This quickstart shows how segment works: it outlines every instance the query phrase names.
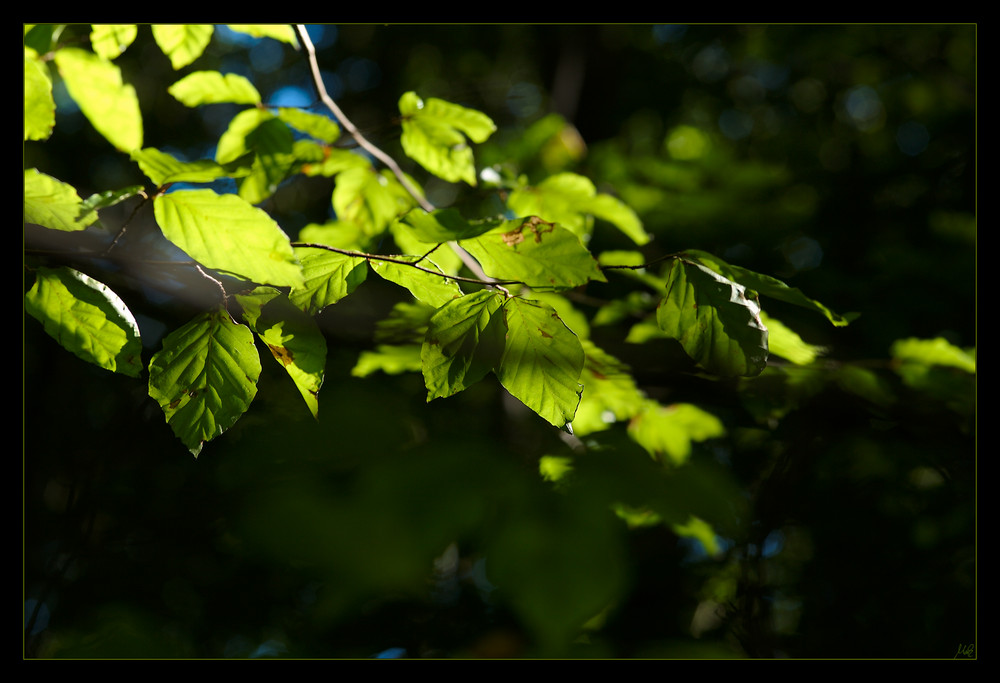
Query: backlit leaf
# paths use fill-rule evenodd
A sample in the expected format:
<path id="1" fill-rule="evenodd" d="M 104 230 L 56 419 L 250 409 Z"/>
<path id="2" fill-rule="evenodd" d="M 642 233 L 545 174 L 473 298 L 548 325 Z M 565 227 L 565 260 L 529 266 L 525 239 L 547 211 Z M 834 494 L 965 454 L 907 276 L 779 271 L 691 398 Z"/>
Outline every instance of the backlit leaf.
<path id="1" fill-rule="evenodd" d="M 84 205 L 75 189 L 71 186 L 34 169 L 26 169 L 24 173 L 24 220 L 55 230 L 72 231 L 83 230 L 97 219 L 97 214 Z"/>
<path id="2" fill-rule="evenodd" d="M 300 286 L 304 283 L 302 273 L 287 236 L 267 214 L 233 195 L 219 195 L 209 190 L 183 190 L 159 196 L 154 201 L 154 214 L 164 236 L 197 261 L 210 268 L 238 275 L 258 283 L 280 286 Z"/>
<path id="3" fill-rule="evenodd" d="M 155 41 L 165 55 L 169 58 L 173 68 L 177 70 L 195 61 L 204 51 L 211 39 L 215 27 L 211 24 L 201 25 L 179 24 L 153 24 L 152 30 Z"/>
<path id="4" fill-rule="evenodd" d="M 42 323 L 47 333 L 67 349 L 82 359 L 105 369 L 138 378 L 142 370 L 140 331 L 134 317 L 121 299 L 105 285 L 75 270 L 64 268 L 42 268 L 37 271 L 35 283 L 25 297 L 25 310 Z"/>
<path id="5" fill-rule="evenodd" d="M 195 107 L 206 104 L 223 103 L 248 104 L 257 104 L 261 102 L 260 94 L 250 81 L 242 75 L 230 73 L 223 74 L 217 71 L 196 71 L 179 80 L 168 88 L 168 92 L 176 99 L 186 106 Z"/>
<path id="6" fill-rule="evenodd" d="M 298 44 L 294 31 L 289 24 L 227 24 L 228 28 L 234 31 L 259 38 L 264 37 L 272 38 L 289 44 L 295 46 Z"/>
<path id="7" fill-rule="evenodd" d="M 543 303 L 513 297 L 504 303 L 503 316 L 507 331 L 502 357 L 496 373 L 504 387 L 515 397 L 553 425 L 561 427 L 572 421 L 577 411 L 583 386 L 580 382 L 585 356 L 580 340 L 566 327 L 553 308 Z"/>
<path id="8" fill-rule="evenodd" d="M 856 313 L 841 315 L 835 313 L 819 302 L 804 295 L 799 289 L 790 287 L 778 279 L 729 264 L 709 253 L 696 250 L 687 250 L 685 254 L 725 277 L 739 283 L 765 297 L 769 297 L 819 312 L 837 327 L 846 326 L 857 317 Z"/>
<path id="9" fill-rule="evenodd" d="M 235 323 L 223 308 L 201 315 L 163 339 L 163 349 L 153 356 L 149 366 L 149 395 L 157 401 L 174 433 L 194 455 L 198 456 L 205 442 L 212 440 L 234 424 L 247 410 L 255 395 L 261 368 L 252 333 L 248 327 Z"/>
<path id="10" fill-rule="evenodd" d="M 247 158 L 225 165 L 206 159 L 189 162 L 179 160 L 167 153 L 153 148 L 131 151 L 130 158 L 137 163 L 142 171 L 158 188 L 173 182 L 208 183 L 220 178 L 245 176 L 249 171 L 249 167 L 240 163 L 247 160 Z"/>
<path id="11" fill-rule="evenodd" d="M 667 335 L 679 341 L 687 354 L 709 372 L 725 376 L 754 376 L 760 373 L 766 365 L 768 351 L 767 330 L 759 316 L 759 306 L 745 295 L 744 287 L 725 278 L 704 266 L 684 259 L 673 259 L 667 272 L 666 293 L 657 310 L 657 324 Z"/>
<path id="12" fill-rule="evenodd" d="M 294 252 L 300 263 L 304 280 L 302 284 L 292 288 L 289 294 L 290 301 L 301 310 L 312 315 L 337 302 L 352 292 L 367 278 L 367 262 L 364 258 L 349 256 L 323 249 L 306 247 L 295 247 Z"/>
<path id="13" fill-rule="evenodd" d="M 427 400 L 451 396 L 479 381 L 498 364 L 504 348 L 504 327 L 502 317 L 495 315 L 503 304 L 500 295 L 487 289 L 448 302 L 430 319 L 421 354 L 425 384 L 428 391 Z"/>
<path id="14" fill-rule="evenodd" d="M 556 224 L 546 222 L 536 217 L 506 221 L 493 231 L 474 239 L 461 241 L 461 245 L 479 261 L 486 273 L 492 277 L 519 281 L 535 289 L 552 291 L 573 288 L 592 280 L 603 282 L 607 280 L 592 255 L 581 243 L 576 235 Z"/>
<path id="15" fill-rule="evenodd" d="M 112 60 L 121 55 L 134 41 L 138 33 L 137 26 L 133 24 L 92 24 L 90 37 L 91 45 L 97 55 L 105 59 Z"/>
<path id="16" fill-rule="evenodd" d="M 114 64 L 90 52 L 75 48 L 62 48 L 55 53 L 55 61 L 69 93 L 93 127 L 120 151 L 129 152 L 142 147 L 143 129 L 141 113 L 135 89 L 130 85 L 123 83 L 120 68 Z"/>
<path id="17" fill-rule="evenodd" d="M 401 143 L 406 154 L 419 163 L 428 171 L 449 182 L 465 181 L 470 185 L 476 185 L 476 176 L 472 151 L 466 142 L 466 136 L 475 143 L 482 143 L 497 129 L 492 120 L 483 113 L 435 98 L 424 101 L 413 92 L 407 92 L 400 98 L 399 107 L 403 119 Z"/>
<path id="18" fill-rule="evenodd" d="M 324 379 L 327 350 L 326 342 L 314 319 L 295 306 L 277 290 L 269 287 L 260 287 L 249 295 L 237 295 L 237 299 L 244 308 L 250 327 L 267 346 L 275 360 L 284 368 L 295 384 L 313 416 L 318 417 L 318 394 Z"/>
<path id="19" fill-rule="evenodd" d="M 372 258 L 371 265 L 374 271 L 382 277 L 407 289 L 417 300 L 438 308 L 453 299 L 462 296 L 462 291 L 454 281 L 407 265 Z M 435 263 L 425 258 L 420 264 L 423 268 L 436 269 Z M 415 262 L 417 257 L 409 257 Z"/>
<path id="20" fill-rule="evenodd" d="M 31 49 L 24 48 L 24 140 L 43 140 L 49 137 L 55 124 L 55 104 L 52 93 L 52 84 L 47 67 Z"/>

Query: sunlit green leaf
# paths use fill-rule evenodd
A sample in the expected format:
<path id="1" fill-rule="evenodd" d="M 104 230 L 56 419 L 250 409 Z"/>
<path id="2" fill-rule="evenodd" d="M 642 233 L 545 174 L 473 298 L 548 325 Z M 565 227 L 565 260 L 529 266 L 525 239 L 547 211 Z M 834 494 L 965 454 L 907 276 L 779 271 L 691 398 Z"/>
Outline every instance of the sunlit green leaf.
<path id="1" fill-rule="evenodd" d="M 374 271 L 382 277 L 407 289 L 417 300 L 438 308 L 454 298 L 462 296 L 462 291 L 454 281 L 407 265 L 372 258 L 371 265 Z M 432 261 L 425 259 L 418 264 L 427 269 L 438 270 Z M 409 257 L 415 262 L 417 257 Z"/>
<path id="2" fill-rule="evenodd" d="M 585 356 L 580 340 L 566 327 L 553 308 L 541 302 L 512 298 L 503 303 L 503 317 L 507 331 L 503 352 L 496 374 L 505 388 L 514 396 L 553 425 L 561 427 L 572 421 L 577 411 L 583 386 L 580 382 Z"/>
<path id="3" fill-rule="evenodd" d="M 721 421 L 715 416 L 689 404 L 678 404 L 663 406 L 654 401 L 647 401 L 639 414 L 632 418 L 628 427 L 629 435 L 652 455 L 658 459 L 667 458 L 675 465 L 683 464 L 689 457 L 692 443 L 719 437 L 725 435 L 725 429 Z"/>
<path id="4" fill-rule="evenodd" d="M 104 59 L 113 60 L 122 54 L 134 41 L 138 32 L 137 26 L 133 24 L 92 24 L 90 38 L 93 51 Z"/>
<path id="5" fill-rule="evenodd" d="M 274 115 L 265 109 L 251 108 L 240 112 L 231 120 L 227 129 L 221 136 L 217 145 L 215 158 L 218 163 L 225 164 L 232 162 L 250 152 L 251 148 L 247 141 L 247 137 L 263 123 L 273 119 Z"/>
<path id="6" fill-rule="evenodd" d="M 195 61 L 203 52 L 211 40 L 214 30 L 214 26 L 210 24 L 202 25 L 180 24 L 153 24 L 152 30 L 155 41 L 165 55 L 169 58 L 173 68 L 177 70 Z"/>
<path id="7" fill-rule="evenodd" d="M 359 168 L 350 168 L 338 174 L 332 198 L 333 207 L 339 219 L 356 223 L 366 234 L 373 235 L 383 232 L 396 217 L 407 210 L 413 204 L 391 173 L 376 173 L 371 166 Z"/>
<path id="8" fill-rule="evenodd" d="M 75 270 L 63 268 L 37 270 L 35 283 L 25 297 L 25 310 L 42 323 L 47 333 L 55 339 L 65 348 L 84 360 L 111 371 L 138 378 L 142 370 L 140 331 L 134 317 L 121 299 L 105 285 Z"/>
<path id="9" fill-rule="evenodd" d="M 940 337 L 933 339 L 921 339 L 915 338 L 901 339 L 894 342 L 891 349 L 892 356 L 902 362 L 920 363 L 926 365 L 938 365 L 956 368 L 969 373 L 976 373 L 976 360 L 974 355 L 952 344 L 945 339 Z"/>
<path id="10" fill-rule="evenodd" d="M 407 345 L 380 345 L 371 351 L 364 351 L 360 354 L 357 362 L 351 372 L 352 376 L 359 377 L 365 377 L 376 372 L 382 372 L 392 375 L 410 372 L 422 372 L 421 347 L 418 343 Z"/>
<path id="11" fill-rule="evenodd" d="M 790 287 L 778 279 L 729 264 L 709 253 L 696 250 L 688 250 L 684 253 L 726 278 L 739 283 L 747 289 L 755 291 L 762 296 L 769 297 L 819 312 L 837 327 L 846 326 L 859 315 L 853 313 L 842 315 L 836 314 L 819 302 L 805 296 L 799 289 Z"/>
<path id="12" fill-rule="evenodd" d="M 297 40 L 293 28 L 288 24 L 227 24 L 228 28 L 234 31 L 256 37 L 266 37 L 275 39 L 297 47 Z"/>
<path id="13" fill-rule="evenodd" d="M 144 196 L 144 191 L 142 185 L 134 185 L 116 190 L 110 190 L 93 194 L 81 203 L 81 211 L 86 212 L 111 207 L 136 196 Z"/>
<path id="14" fill-rule="evenodd" d="M 574 288 L 591 280 L 607 281 L 595 260 L 576 235 L 558 225 L 533 217 L 505 222 L 494 230 L 477 238 L 461 242 L 461 246 L 469 251 L 480 263 L 487 274 L 494 278 L 516 280 L 538 290 L 557 290 Z"/>
<path id="15" fill-rule="evenodd" d="M 472 151 L 466 142 L 466 137 L 477 143 L 483 142 L 497 129 L 492 120 L 483 113 L 434 98 L 423 101 L 413 92 L 407 92 L 400 98 L 399 107 L 403 119 L 401 143 L 406 154 L 419 163 L 428 171 L 450 182 L 464 181 L 471 185 L 476 185 L 476 175 Z"/>
<path id="16" fill-rule="evenodd" d="M 320 141 L 331 144 L 340 138 L 340 128 L 335 121 L 323 115 L 293 108 L 284 107 L 278 109 L 278 117 L 290 126 Z"/>
<path id="17" fill-rule="evenodd" d="M 807 365 L 826 352 L 824 347 L 808 344 L 795 332 L 779 321 L 761 311 L 760 316 L 762 321 L 768 329 L 768 344 L 770 353 L 800 365 Z"/>
<path id="18" fill-rule="evenodd" d="M 294 252 L 300 263 L 304 280 L 302 284 L 292 288 L 288 297 L 298 308 L 311 315 L 317 313 L 327 306 L 336 303 L 352 292 L 367 278 L 367 261 L 363 258 L 348 256 L 320 248 L 295 247 Z"/>
<path id="19" fill-rule="evenodd" d="M 313 416 L 318 417 L 318 394 L 324 379 L 327 349 L 326 342 L 314 319 L 295 306 L 277 290 L 269 287 L 260 287 L 248 295 L 237 295 L 237 299 L 244 308 L 249 326 L 268 347 L 276 361 L 284 368 L 295 384 Z"/>
<path id="20" fill-rule="evenodd" d="M 421 354 L 425 384 L 428 391 L 427 400 L 451 396 L 479 381 L 497 365 L 504 350 L 504 328 L 502 316 L 496 314 L 502 305 L 500 294 L 487 290 L 483 290 L 448 302 L 430 319 Z"/>
<path id="21" fill-rule="evenodd" d="M 266 213 L 253 207 L 234 195 L 219 195 L 209 190 L 183 190 L 159 196 L 154 201 L 154 214 L 164 236 L 196 260 L 210 268 L 239 275 L 258 283 L 282 286 L 301 286 L 303 282 L 302 272 L 294 254 L 288 238 Z"/>
<path id="22" fill-rule="evenodd" d="M 187 75 L 169 87 L 168 92 L 176 99 L 186 106 L 195 107 L 206 104 L 223 103 L 248 104 L 259 104 L 261 100 L 259 92 L 246 77 L 233 73 L 223 74 L 217 71 L 198 71 Z"/>
<path id="23" fill-rule="evenodd" d="M 133 150 L 130 155 L 131 159 L 137 163 L 144 174 L 158 187 L 174 182 L 209 183 L 219 178 L 245 176 L 249 171 L 249 166 L 245 165 L 247 157 L 225 165 L 206 159 L 189 162 L 179 160 L 167 153 L 154 148 L 146 148 L 141 150 Z"/>
<path id="24" fill-rule="evenodd" d="M 275 118 L 263 121 L 245 137 L 245 143 L 256 155 L 249 174 L 239 182 L 239 196 L 251 204 L 258 204 L 274 194 L 280 183 L 293 173 L 298 162 L 294 153 L 294 138 L 292 132 L 285 123 Z"/>
<path id="25" fill-rule="evenodd" d="M 645 231 L 640 220 L 633 210 L 615 197 L 605 194 L 598 194 L 595 185 L 586 177 L 568 172 L 564 172 L 548 177 L 537 185 L 519 188 L 513 191 L 508 199 L 508 207 L 516 214 L 522 216 L 534 215 L 559 224 L 584 238 L 589 237 L 592 227 L 592 217 L 598 217 L 614 225 L 639 245 L 647 243 L 650 237 Z"/>
<path id="26" fill-rule="evenodd" d="M 53 229 L 67 231 L 83 230 L 97 219 L 97 214 L 84 204 L 73 187 L 34 169 L 26 169 L 24 173 L 24 221 Z"/>
<path id="27" fill-rule="evenodd" d="M 38 58 L 36 52 L 25 47 L 24 54 L 24 140 L 43 140 L 49 137 L 55 124 L 55 105 L 52 93 L 52 85 L 47 66 Z"/>
<path id="28" fill-rule="evenodd" d="M 724 376 L 755 376 L 765 368 L 768 352 L 767 330 L 759 318 L 759 306 L 745 295 L 743 286 L 730 281 L 704 266 L 682 259 L 673 259 L 667 274 L 666 294 L 657 308 L 657 322 L 661 330 L 680 342 L 686 353 L 708 371 Z"/>
<path id="29" fill-rule="evenodd" d="M 224 308 L 201 315 L 163 339 L 163 348 L 152 357 L 149 367 L 149 395 L 158 402 L 172 431 L 197 458 L 205 442 L 220 435 L 244 414 L 256 394 L 256 385 L 262 368 L 250 329 L 234 322 Z"/>
<path id="30" fill-rule="evenodd" d="M 719 554 L 721 547 L 717 536 L 712 526 L 703 520 L 697 517 L 692 515 L 686 524 L 674 524 L 671 528 L 678 536 L 693 538 L 699 541 L 709 556 L 715 556 Z"/>
<path id="31" fill-rule="evenodd" d="M 139 103 L 133 86 L 123 83 L 120 69 L 114 64 L 92 53 L 76 48 L 63 48 L 55 53 L 55 62 L 70 95 L 93 126 L 100 133 L 120 151 L 128 152 L 143 147 L 143 126 Z"/>
<path id="32" fill-rule="evenodd" d="M 436 243 L 465 240 L 477 237 L 499 226 L 505 222 L 499 219 L 470 222 L 465 220 L 456 209 L 446 209 L 434 211 L 429 213 L 421 209 L 412 209 L 398 220 L 416 240 L 427 243 Z"/>
<path id="33" fill-rule="evenodd" d="M 584 367 L 580 380 L 584 387 L 579 407 L 572 424 L 575 435 L 582 436 L 609 428 L 613 423 L 629 419 L 638 413 L 645 405 L 645 397 L 635 384 L 628 367 L 587 340 L 582 341 L 586 356 Z"/>

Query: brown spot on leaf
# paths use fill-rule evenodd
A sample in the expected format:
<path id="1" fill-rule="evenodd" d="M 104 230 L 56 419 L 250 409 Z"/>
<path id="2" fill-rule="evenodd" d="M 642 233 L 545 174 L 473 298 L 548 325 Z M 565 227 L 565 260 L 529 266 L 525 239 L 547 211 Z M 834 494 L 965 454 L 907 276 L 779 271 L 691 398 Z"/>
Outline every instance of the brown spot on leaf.
<path id="1" fill-rule="evenodd" d="M 293 363 L 294 358 L 292 352 L 285 347 L 268 344 L 273 356 L 284 365 L 287 366 Z"/>

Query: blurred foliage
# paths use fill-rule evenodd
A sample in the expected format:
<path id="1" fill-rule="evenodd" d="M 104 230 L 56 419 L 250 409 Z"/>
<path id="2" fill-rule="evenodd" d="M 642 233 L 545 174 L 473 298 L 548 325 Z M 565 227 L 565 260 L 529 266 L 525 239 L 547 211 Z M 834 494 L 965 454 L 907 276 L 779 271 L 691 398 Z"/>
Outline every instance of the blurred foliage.
<path id="1" fill-rule="evenodd" d="M 622 277 L 590 287 L 575 305 L 589 318 L 593 341 L 630 367 L 637 386 L 622 387 L 626 399 L 684 407 L 600 429 L 600 410 L 589 414 L 591 431 L 575 441 L 547 427 L 491 384 L 478 384 L 454 399 L 427 404 L 419 375 L 381 373 L 357 363 L 379 340 L 375 323 L 406 302 L 376 278 L 319 317 L 331 351 L 319 418 L 313 421 L 279 367 L 265 363 L 256 403 L 209 455 L 185 457 L 143 389 L 70 358 L 36 325 L 24 325 L 24 549 L 25 657 L 947 657 L 976 641 L 976 27 L 968 25 L 870 26 L 391 26 L 344 25 L 314 31 L 327 86 L 356 123 L 398 159 L 400 127 L 391 117 L 401 93 L 412 91 L 484 111 L 499 129 L 476 156 L 494 181 L 458 196 L 448 183 L 429 181 L 424 189 L 435 204 L 495 213 L 495 192 L 514 192 L 562 171 L 581 174 L 634 210 L 653 239 L 643 250 L 647 260 L 685 248 L 703 249 L 744 268 L 774 275 L 859 319 L 841 329 L 777 301 L 767 312 L 799 334 L 757 379 L 714 381 L 690 374 L 675 341 L 621 342 L 655 307 L 655 300 L 623 296 Z M 146 143 L 193 160 L 214 156 L 204 142 L 217 139 L 236 110 L 225 104 L 188 110 L 160 87 L 198 68 L 246 75 L 267 103 L 314 105 L 304 59 L 287 43 L 217 31 L 201 59 L 177 73 L 142 26 L 133 45 L 116 61 L 141 102 Z M 144 182 L 138 167 L 109 148 L 55 84 L 56 124 L 50 141 L 25 143 L 22 161 L 89 193 Z M 290 235 L 329 218 L 329 181 L 301 176 L 262 205 Z M 185 306 L 132 294 L 148 355 Z M 594 253 L 633 246 L 598 214 L 589 246 Z M 58 39 L 86 43 L 90 27 L 69 25 Z M 655 461 L 628 433 L 647 432 L 650 451 L 668 456 Z M 28 45 L 43 45 L 50 37 L 31 32 Z M 668 421 L 687 414 L 683 430 Z"/>

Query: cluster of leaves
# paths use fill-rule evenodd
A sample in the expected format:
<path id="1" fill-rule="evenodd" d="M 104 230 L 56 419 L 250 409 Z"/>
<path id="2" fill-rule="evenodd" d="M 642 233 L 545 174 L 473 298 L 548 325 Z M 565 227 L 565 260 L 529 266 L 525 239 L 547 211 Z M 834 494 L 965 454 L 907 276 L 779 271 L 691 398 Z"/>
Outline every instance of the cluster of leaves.
<path id="1" fill-rule="evenodd" d="M 668 521 L 678 534 L 698 538 L 710 551 L 717 542 L 712 528 L 721 518 L 691 502 L 697 475 L 677 467 L 687 462 L 694 444 L 724 435 L 721 419 L 690 403 L 663 404 L 645 394 L 627 366 L 592 339 L 590 327 L 631 320 L 625 341 L 635 344 L 674 339 L 700 373 L 713 378 L 757 378 L 775 355 L 791 364 L 776 371 L 791 378 L 825 353 L 761 309 L 768 300 L 802 307 L 840 328 L 852 321 L 783 282 L 693 248 L 650 257 L 642 250 L 651 240 L 635 210 L 582 175 L 562 169 L 535 180 L 499 164 L 477 167 L 473 147 L 489 140 L 497 126 L 484 112 L 408 91 L 398 99 L 402 154 L 438 180 L 476 188 L 493 199 L 481 212 L 431 206 L 418 180 L 369 145 L 340 113 L 268 106 L 248 78 L 216 71 L 194 71 L 176 80 L 166 91 L 185 107 L 242 106 L 217 141 L 213 158 L 189 160 L 145 144 L 138 96 L 114 63 L 143 29 L 127 25 L 92 25 L 89 50 L 60 44 L 60 27 L 38 25 L 25 28 L 25 140 L 45 141 L 55 125 L 52 66 L 88 122 L 149 179 L 149 187 L 113 188 L 86 198 L 65 182 L 32 168 L 24 170 L 24 222 L 62 233 L 95 233 L 104 236 L 101 252 L 79 255 L 82 266 L 34 266 L 24 307 L 60 345 L 90 364 L 133 378 L 147 377 L 148 391 L 178 439 L 194 456 L 243 417 L 256 396 L 264 347 L 294 383 L 310 414 L 317 416 L 327 367 L 327 340 L 315 319 L 364 285 L 371 272 L 409 294 L 377 325 L 372 349 L 361 352 L 352 372 L 355 377 L 410 372 L 422 375 L 428 401 L 451 398 L 493 374 L 503 388 L 547 423 L 582 437 L 624 422 L 630 439 L 681 475 L 669 480 L 670 506 L 636 507 L 665 496 L 620 495 L 619 515 L 634 525 Z M 123 298 L 100 279 L 101 258 L 112 257 L 128 225 L 104 225 L 106 210 L 128 202 L 149 205 L 163 239 L 183 253 L 175 262 L 216 291 L 216 300 L 166 335 L 151 357 L 145 360 L 140 327 Z M 296 175 L 331 179 L 330 221 L 303 227 L 294 240 L 261 206 Z M 902 340 L 892 349 L 895 368 L 911 387 L 933 388 L 935 368 L 975 373 L 975 357 L 942 341 Z M 152 37 L 177 71 L 195 62 L 212 39 L 213 26 L 153 26 Z M 591 285 L 615 278 L 633 288 L 628 295 L 607 301 L 591 317 L 573 304 Z M 872 373 L 852 367 L 836 375 L 848 391 L 878 401 L 880 388 Z M 299 45 L 292 27 L 230 25 L 236 31 Z M 635 248 L 597 252 L 588 247 L 596 231 L 612 228 Z M 575 463 L 549 455 L 539 463 L 546 480 L 561 481 Z M 800 395 L 816 383 L 792 378 L 782 388 Z M 757 407 L 763 420 L 789 403 Z M 601 610 L 602 604 L 587 605 L 577 623 Z M 231 181 L 236 192 L 219 193 L 221 180 Z M 650 474 L 647 468 L 628 482 L 630 486 Z M 339 145 L 352 137 L 359 151 Z M 549 603 L 536 595 L 534 610 Z"/>
<path id="2" fill-rule="evenodd" d="M 611 195 L 599 194 L 587 178 L 564 171 L 530 186 L 524 177 L 508 190 L 504 216 L 468 218 L 453 209 L 436 210 L 425 202 L 414 179 L 377 168 L 367 156 L 336 147 L 342 128 L 329 116 L 297 109 L 266 107 L 253 84 L 240 75 L 198 70 L 176 81 L 167 91 L 188 108 L 227 103 L 248 106 L 234 117 L 216 147 L 215 158 L 186 161 L 152 147 L 144 147 L 139 102 L 111 60 L 127 48 L 136 35 L 136 26 L 93 26 L 92 51 L 59 46 L 51 25 L 29 28 L 25 48 L 25 139 L 44 139 L 52 130 L 55 108 L 47 62 L 54 63 L 69 92 L 96 129 L 137 164 L 156 189 L 147 196 L 163 236 L 190 257 L 191 268 L 220 283 L 220 302 L 171 334 L 148 363 L 149 395 L 157 400 L 176 435 L 195 454 L 242 416 L 254 398 L 261 369 L 254 334 L 286 369 L 314 416 L 324 376 L 326 345 L 312 317 L 354 291 L 372 271 L 408 290 L 421 308 L 398 310 L 392 321 L 425 330 L 419 343 L 382 345 L 362 357 L 355 373 L 409 370 L 423 372 L 429 400 L 454 395 L 493 372 L 508 391 L 553 425 L 571 429 L 580 408 L 590 417 L 620 398 L 606 387 L 606 365 L 625 378 L 621 364 L 588 341 L 568 301 L 540 295 L 578 289 L 618 268 L 659 293 L 658 306 L 648 315 L 658 335 L 676 339 L 704 371 L 722 376 L 755 376 L 765 367 L 769 351 L 768 330 L 761 317 L 758 293 L 813 308 L 840 326 L 847 321 L 779 281 L 732 266 L 709 254 L 692 251 L 670 255 L 660 276 L 635 252 L 593 255 L 585 245 L 596 217 L 617 226 L 640 247 L 649 239 L 635 213 Z M 70 268 L 39 269 L 26 301 L 28 311 L 69 351 L 106 369 L 137 377 L 143 372 L 138 324 L 121 299 L 105 285 Z M 483 143 L 496 128 L 489 117 L 478 111 L 408 91 L 399 100 L 404 154 L 444 181 L 478 184 L 471 143 Z M 137 187 L 114 190 L 82 200 L 74 188 L 33 168 L 25 170 L 25 220 L 53 230 L 86 230 L 99 222 L 98 211 L 142 193 Z M 331 205 L 337 220 L 304 228 L 295 244 L 258 205 L 272 195 L 282 182 L 299 173 L 334 178 Z M 212 26 L 152 26 L 153 36 L 176 70 L 196 60 L 211 38 Z M 292 28 L 233 26 L 236 30 L 295 43 Z M 636 389 L 629 404 L 614 411 L 616 421 L 639 416 L 645 400 Z M 399 252 L 379 255 L 364 250 L 389 231 Z M 225 195 L 201 186 L 226 177 L 237 181 L 238 193 Z M 460 274 L 470 255 L 479 278 Z M 795 334 L 784 330 L 777 344 L 797 343 Z M 222 275 L 239 281 L 223 288 Z M 599 427 L 591 417 L 583 431 Z"/>

